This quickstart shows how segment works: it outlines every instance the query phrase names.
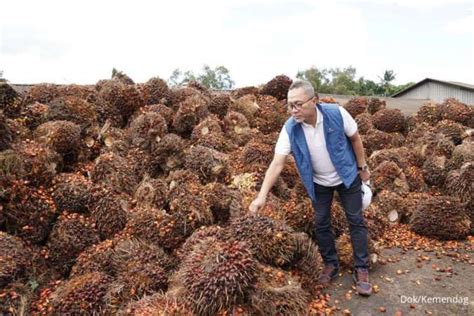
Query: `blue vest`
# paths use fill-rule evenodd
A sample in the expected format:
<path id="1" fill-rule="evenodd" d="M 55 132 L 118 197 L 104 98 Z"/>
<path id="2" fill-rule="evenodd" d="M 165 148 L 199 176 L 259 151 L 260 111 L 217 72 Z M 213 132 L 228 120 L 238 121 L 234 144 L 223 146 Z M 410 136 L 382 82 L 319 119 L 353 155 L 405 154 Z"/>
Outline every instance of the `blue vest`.
<path id="1" fill-rule="evenodd" d="M 323 117 L 323 126 L 326 145 L 330 158 L 338 174 L 346 187 L 348 189 L 358 175 L 356 158 L 350 140 L 345 134 L 342 116 L 337 104 L 330 104 L 320 103 L 316 105 Z M 301 124 L 292 117 L 285 122 L 285 128 L 289 136 L 291 151 L 294 157 L 300 176 L 310 198 L 315 202 L 316 198 L 313 179 L 313 170 L 309 151 Z"/>

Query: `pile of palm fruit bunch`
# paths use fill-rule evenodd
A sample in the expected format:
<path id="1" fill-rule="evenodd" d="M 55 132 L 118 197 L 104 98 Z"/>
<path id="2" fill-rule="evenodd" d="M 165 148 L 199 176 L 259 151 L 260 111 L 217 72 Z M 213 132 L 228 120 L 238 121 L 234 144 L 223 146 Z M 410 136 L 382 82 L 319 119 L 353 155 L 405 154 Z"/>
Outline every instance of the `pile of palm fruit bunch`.
<path id="1" fill-rule="evenodd" d="M 158 76 L 137 84 L 124 73 L 114 70 L 111 79 L 100 80 L 94 85 L 36 85 L 21 94 L 5 82 L 0 85 L 0 246 L 0 313 L 44 315 L 67 314 L 110 314 L 133 315 L 153 314 L 200 315 L 303 315 L 321 304 L 315 302 L 319 289 L 317 281 L 321 261 L 313 235 L 314 213 L 292 157 L 288 157 L 284 170 L 269 195 L 265 207 L 256 215 L 247 211 L 261 186 L 279 134 L 289 116 L 285 104 L 291 79 L 281 74 L 260 87 L 246 87 L 227 92 L 209 90 L 196 82 L 172 88 Z M 439 104 L 425 104 L 414 117 L 405 118 L 399 110 L 387 109 L 383 100 L 358 97 L 343 105 L 358 123 L 373 176 L 374 203 L 363 213 L 369 229 L 369 249 L 374 267 L 389 225 L 407 225 L 414 233 L 440 239 L 464 238 L 471 233 L 473 217 L 473 108 L 452 100 Z M 350 229 L 337 194 L 332 209 L 333 231 L 343 267 L 351 267 Z M 335 103 L 335 99 L 327 98 L 324 102 Z"/>

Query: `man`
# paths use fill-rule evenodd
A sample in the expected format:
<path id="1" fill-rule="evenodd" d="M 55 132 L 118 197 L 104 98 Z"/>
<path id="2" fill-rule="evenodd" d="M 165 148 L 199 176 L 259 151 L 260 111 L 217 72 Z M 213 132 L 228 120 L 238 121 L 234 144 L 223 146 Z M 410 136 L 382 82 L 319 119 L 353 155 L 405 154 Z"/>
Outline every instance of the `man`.
<path id="1" fill-rule="evenodd" d="M 250 213 L 255 213 L 265 205 L 266 197 L 283 169 L 287 154 L 292 153 L 305 188 L 312 201 L 315 212 L 315 235 L 324 264 L 319 280 L 323 284 L 328 284 L 339 273 L 339 265 L 335 245 L 335 239 L 331 229 L 330 212 L 334 191 L 338 192 L 349 224 L 354 264 L 354 280 L 359 294 L 369 296 L 372 291 L 368 273 L 369 259 L 367 243 L 367 226 L 362 214 L 362 200 L 361 181 L 369 181 L 370 175 L 364 156 L 364 148 L 354 120 L 346 110 L 336 104 L 320 104 L 312 86 L 309 82 L 300 80 L 291 85 L 288 92 L 288 109 L 292 114 L 283 127 L 276 145 L 274 157 L 267 171 L 259 194 L 249 207 Z"/>

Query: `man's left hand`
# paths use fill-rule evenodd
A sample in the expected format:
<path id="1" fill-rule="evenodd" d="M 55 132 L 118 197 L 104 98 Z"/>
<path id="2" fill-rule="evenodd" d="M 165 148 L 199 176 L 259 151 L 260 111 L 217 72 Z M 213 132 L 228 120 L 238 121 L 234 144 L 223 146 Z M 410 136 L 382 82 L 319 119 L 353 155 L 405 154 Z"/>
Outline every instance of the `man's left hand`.
<path id="1" fill-rule="evenodd" d="M 370 180 L 370 171 L 368 170 L 361 170 L 363 171 L 359 171 L 359 173 L 360 177 L 363 182 L 366 182 Z"/>

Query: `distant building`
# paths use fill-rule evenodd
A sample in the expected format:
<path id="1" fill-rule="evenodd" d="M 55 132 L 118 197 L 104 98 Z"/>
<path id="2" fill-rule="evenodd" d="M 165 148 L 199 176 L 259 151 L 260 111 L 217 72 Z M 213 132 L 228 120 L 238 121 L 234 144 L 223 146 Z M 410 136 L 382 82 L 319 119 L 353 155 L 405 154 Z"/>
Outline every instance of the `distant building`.
<path id="1" fill-rule="evenodd" d="M 433 101 L 440 102 L 448 98 L 455 98 L 461 102 L 466 104 L 473 105 L 474 103 L 474 85 L 457 82 L 444 81 L 428 78 L 427 78 L 391 96 L 394 98 L 426 99 L 429 99 Z"/>

